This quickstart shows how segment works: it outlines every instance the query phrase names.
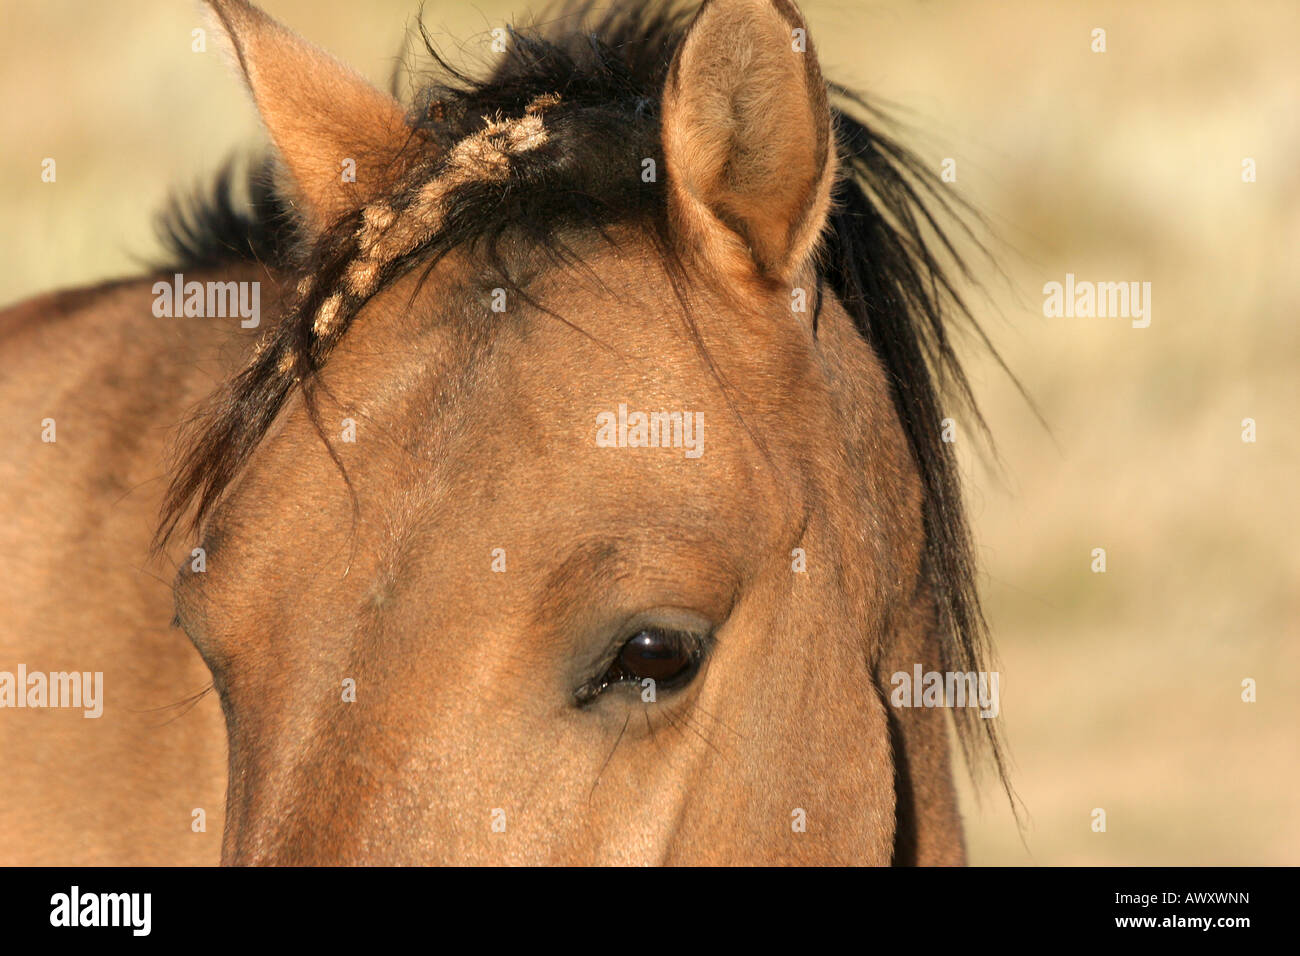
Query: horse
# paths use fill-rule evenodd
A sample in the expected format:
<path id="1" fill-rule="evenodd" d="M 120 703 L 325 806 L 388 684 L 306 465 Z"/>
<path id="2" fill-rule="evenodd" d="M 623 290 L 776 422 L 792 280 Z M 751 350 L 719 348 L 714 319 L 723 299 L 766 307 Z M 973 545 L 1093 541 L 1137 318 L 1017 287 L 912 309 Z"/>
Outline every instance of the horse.
<path id="1" fill-rule="evenodd" d="M 173 201 L 162 217 L 169 258 L 144 275 L 33 299 L 0 315 L 0 404 L 15 430 L 0 461 L 0 668 L 14 667 L 0 714 L 0 862 L 11 864 L 723 864 L 948 865 L 966 862 L 953 760 L 1005 770 L 996 725 L 958 707 L 898 707 L 890 687 L 898 673 L 984 671 L 990 651 L 955 458 L 940 423 L 974 404 L 951 340 L 954 327 L 974 323 L 953 271 L 970 272 L 945 230 L 964 208 L 920 159 L 894 140 L 868 98 L 824 79 L 804 17 L 790 0 L 712 0 L 570 8 L 541 26 L 513 26 L 483 72 L 451 66 L 421 25 L 433 75 L 406 106 L 244 0 L 206 2 L 270 137 L 266 159 L 225 168 L 210 191 Z M 89 700 L 102 677 L 101 716 L 75 704 L 76 682 Z"/>

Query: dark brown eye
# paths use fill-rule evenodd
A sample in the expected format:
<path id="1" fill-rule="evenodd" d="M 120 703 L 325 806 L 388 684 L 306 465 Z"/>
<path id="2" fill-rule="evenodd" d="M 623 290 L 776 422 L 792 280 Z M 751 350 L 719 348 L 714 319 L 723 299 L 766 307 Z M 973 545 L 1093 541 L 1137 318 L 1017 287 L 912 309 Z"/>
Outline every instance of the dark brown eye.
<path id="1" fill-rule="evenodd" d="M 654 630 L 642 630 L 624 644 L 619 654 L 617 662 L 628 677 L 635 679 L 649 678 L 659 682 L 668 682 L 684 674 L 696 662 L 693 643 L 688 636 L 680 633 Z"/>
<path id="2" fill-rule="evenodd" d="M 698 671 L 703 654 L 705 638 L 690 632 L 650 627 L 640 629 L 623 643 L 613 660 L 601 676 L 585 683 L 574 692 L 579 706 L 589 703 L 612 685 L 626 683 L 641 683 L 651 679 L 659 689 L 666 690 L 682 686 L 689 682 Z"/>

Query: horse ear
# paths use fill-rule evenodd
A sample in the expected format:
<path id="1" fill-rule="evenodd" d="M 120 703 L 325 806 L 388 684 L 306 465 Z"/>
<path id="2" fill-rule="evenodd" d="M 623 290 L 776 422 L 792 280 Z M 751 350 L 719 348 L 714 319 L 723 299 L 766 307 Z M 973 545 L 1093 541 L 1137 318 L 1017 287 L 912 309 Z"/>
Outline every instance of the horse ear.
<path id="1" fill-rule="evenodd" d="M 836 161 L 826 87 L 802 17 L 790 0 L 710 0 L 701 8 L 676 53 L 665 85 L 662 135 L 674 225 L 703 246 L 710 257 L 746 257 L 766 276 L 787 281 L 812 251 L 827 218 Z"/>
<path id="2" fill-rule="evenodd" d="M 217 32 L 227 39 L 283 164 L 291 194 L 309 230 L 317 232 L 383 193 L 395 174 L 402 151 L 411 145 L 412 134 L 399 102 L 323 51 L 312 45 L 245 0 L 205 0 L 216 19 Z"/>

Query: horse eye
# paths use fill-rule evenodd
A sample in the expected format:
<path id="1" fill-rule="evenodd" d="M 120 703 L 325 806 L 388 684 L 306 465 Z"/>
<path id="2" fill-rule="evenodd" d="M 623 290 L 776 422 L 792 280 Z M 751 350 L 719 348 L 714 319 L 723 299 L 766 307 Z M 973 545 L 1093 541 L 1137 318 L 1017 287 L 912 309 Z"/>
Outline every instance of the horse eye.
<path id="1" fill-rule="evenodd" d="M 681 676 L 696 663 L 694 643 L 690 636 L 681 633 L 656 630 L 642 630 L 624 644 L 617 658 L 617 663 L 628 677 L 639 680 L 649 678 L 659 682 L 669 682 Z"/>
<path id="2" fill-rule="evenodd" d="M 575 696 L 579 705 L 587 704 L 610 686 L 619 683 L 640 682 L 651 678 L 659 688 L 668 689 L 687 684 L 697 673 L 703 654 L 703 638 L 690 632 L 648 627 L 638 631 L 623 643 L 613 661 L 599 678 L 589 681 L 577 689 Z"/>

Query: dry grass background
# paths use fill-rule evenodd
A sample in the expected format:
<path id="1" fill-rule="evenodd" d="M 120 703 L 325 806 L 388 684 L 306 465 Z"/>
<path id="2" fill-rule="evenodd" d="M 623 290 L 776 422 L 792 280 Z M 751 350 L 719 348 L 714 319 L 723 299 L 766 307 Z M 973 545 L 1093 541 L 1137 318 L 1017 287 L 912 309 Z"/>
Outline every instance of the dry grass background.
<path id="1" fill-rule="evenodd" d="M 1050 436 L 995 367 L 972 349 L 971 369 L 1003 461 L 995 468 L 972 450 L 970 422 L 959 423 L 991 623 L 1000 650 L 1005 724 L 1028 822 L 1023 840 L 997 791 L 966 794 L 971 860 L 983 864 L 1300 864 L 1299 635 L 1295 426 L 1300 293 L 1294 270 L 1300 237 L 1300 75 L 1294 57 L 1300 10 L 1294 2 L 849 3 L 804 2 L 827 75 L 904 105 L 919 134 L 912 142 L 931 163 L 956 158 L 959 188 L 991 218 L 1006 279 L 989 272 L 989 297 L 976 303 L 994 340 L 1043 411 Z M 155 248 L 151 217 L 169 189 L 199 181 L 233 149 L 260 136 L 250 105 L 218 55 L 190 53 L 197 3 L 133 1 L 5 0 L 0 48 L 3 154 L 0 158 L 0 301 L 132 271 Z M 265 8 L 379 82 L 388 80 L 415 0 L 266 0 Z M 1041 286 L 1069 271 L 1084 279 L 1152 282 L 1153 323 L 1140 331 L 1121 319 L 1044 319 Z M 424 18 L 451 50 L 483 55 L 483 32 L 528 9 L 524 2 L 429 0 Z M 58 186 L 40 184 L 40 160 L 58 159 Z M 1107 548 L 1108 573 L 1090 573 L 1091 548 Z M 1240 702 L 1242 678 L 1258 680 L 1258 703 Z M 1108 52 L 1089 52 L 1092 28 L 1107 29 Z M 1241 158 L 1257 160 L 1259 182 L 1241 182 Z M 1241 419 L 1258 421 L 1258 443 L 1241 442 Z M 1090 831 L 1092 808 L 1107 809 L 1108 832 Z"/>

